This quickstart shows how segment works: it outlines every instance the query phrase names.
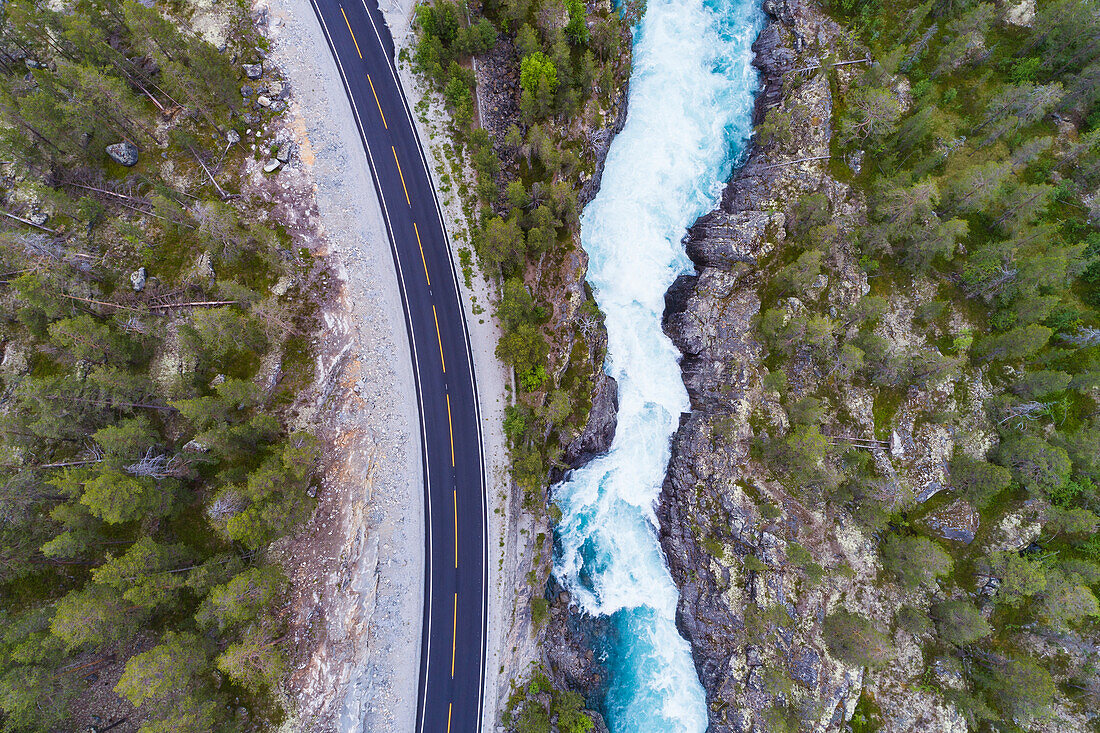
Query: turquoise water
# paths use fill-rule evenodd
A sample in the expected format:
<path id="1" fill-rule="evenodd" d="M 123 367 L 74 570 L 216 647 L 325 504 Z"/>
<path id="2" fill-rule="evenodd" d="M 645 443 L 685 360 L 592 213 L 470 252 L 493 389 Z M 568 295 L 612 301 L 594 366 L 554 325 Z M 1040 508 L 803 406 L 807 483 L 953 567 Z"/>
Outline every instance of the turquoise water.
<path id="1" fill-rule="evenodd" d="M 652 0 L 636 32 L 627 124 L 611 145 L 600 192 L 582 214 L 582 245 L 590 257 L 589 280 L 605 316 L 609 342 L 606 371 L 618 380 L 620 403 L 617 432 L 610 452 L 571 474 L 553 493 L 563 515 L 557 534 L 556 576 L 588 613 L 609 616 L 614 630 L 603 653 L 611 676 L 603 708 L 614 733 L 704 732 L 707 722 L 705 699 L 692 662 L 690 647 L 674 627 L 677 595 L 656 537 L 654 507 L 668 463 L 671 437 L 689 404 L 678 366 L 678 353 L 660 329 L 665 292 L 678 275 L 691 269 L 681 241 L 687 227 L 716 204 L 722 188 L 751 131 L 752 102 L 758 84 L 750 47 L 764 21 L 757 0 Z"/>

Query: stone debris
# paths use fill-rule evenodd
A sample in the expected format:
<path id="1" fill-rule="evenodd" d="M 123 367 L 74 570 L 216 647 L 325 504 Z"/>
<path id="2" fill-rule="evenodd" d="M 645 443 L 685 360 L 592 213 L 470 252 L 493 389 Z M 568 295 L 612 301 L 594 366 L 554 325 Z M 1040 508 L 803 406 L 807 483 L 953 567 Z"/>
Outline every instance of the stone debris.
<path id="1" fill-rule="evenodd" d="M 276 153 L 276 159 L 283 163 L 288 163 L 294 151 L 294 143 L 288 140 L 283 142 L 280 144 Z"/>
<path id="2" fill-rule="evenodd" d="M 129 142 L 121 142 L 105 146 L 106 153 L 116 162 L 124 166 L 129 167 L 136 165 L 139 160 L 139 151 L 137 147 Z"/>

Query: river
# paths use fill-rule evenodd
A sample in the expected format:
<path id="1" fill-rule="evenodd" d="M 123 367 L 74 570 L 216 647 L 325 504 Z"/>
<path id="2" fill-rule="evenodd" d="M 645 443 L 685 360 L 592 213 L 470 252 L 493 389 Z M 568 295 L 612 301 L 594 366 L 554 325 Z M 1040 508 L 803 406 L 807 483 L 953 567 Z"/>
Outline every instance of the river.
<path id="1" fill-rule="evenodd" d="M 657 539 L 654 506 L 668 465 L 671 437 L 689 403 L 678 366 L 678 352 L 660 329 L 665 292 L 678 275 L 691 269 L 681 241 L 687 227 L 714 206 L 750 134 L 753 99 L 758 85 L 750 48 L 764 22 L 757 0 L 651 0 L 634 36 L 634 60 L 625 127 L 611 145 L 599 193 L 583 212 L 581 240 L 590 260 L 588 278 L 606 318 L 608 340 L 607 372 L 619 382 L 618 429 L 610 451 L 572 474 L 552 492 L 564 515 L 557 529 L 555 575 L 587 613 L 610 616 L 613 632 L 602 651 L 611 678 L 602 708 L 614 733 L 701 733 L 708 726 L 705 699 L 693 665 L 690 647 L 674 627 L 678 592 L 670 577 Z"/>

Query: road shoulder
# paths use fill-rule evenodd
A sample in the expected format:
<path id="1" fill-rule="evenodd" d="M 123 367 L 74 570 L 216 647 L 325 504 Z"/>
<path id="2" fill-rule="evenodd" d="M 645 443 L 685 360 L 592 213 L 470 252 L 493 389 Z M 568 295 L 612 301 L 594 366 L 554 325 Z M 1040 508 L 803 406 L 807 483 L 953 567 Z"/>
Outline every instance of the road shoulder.
<path id="1" fill-rule="evenodd" d="M 327 447 L 324 479 L 316 515 L 288 551 L 293 574 L 292 628 L 300 653 L 291 681 L 298 714 L 283 729 L 299 731 L 346 730 L 381 731 L 412 730 L 415 722 L 423 593 L 423 480 L 415 389 L 402 306 L 388 238 L 357 128 L 339 74 L 309 0 L 263 0 L 252 7 L 266 22 L 272 49 L 268 59 L 283 70 L 293 90 L 290 113 L 301 160 L 312 179 L 328 261 L 337 278 L 336 295 L 323 309 L 324 328 L 317 343 L 319 388 L 315 419 Z"/>

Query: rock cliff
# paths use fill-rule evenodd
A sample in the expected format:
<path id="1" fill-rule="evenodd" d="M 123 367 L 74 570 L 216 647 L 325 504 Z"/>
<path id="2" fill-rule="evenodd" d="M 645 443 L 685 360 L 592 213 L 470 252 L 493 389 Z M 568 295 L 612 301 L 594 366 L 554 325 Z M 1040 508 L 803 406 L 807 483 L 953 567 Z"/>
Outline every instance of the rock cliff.
<path id="1" fill-rule="evenodd" d="M 697 221 L 684 240 L 697 272 L 680 278 L 666 295 L 665 330 L 683 354 L 682 369 L 693 411 L 682 416 L 657 514 L 662 544 L 681 594 L 677 624 L 692 646 L 696 667 L 707 693 L 712 731 L 843 730 L 871 686 L 879 707 L 905 700 L 882 715 L 889 730 L 966 730 L 961 715 L 941 700 L 901 686 L 923 668 L 920 638 L 899 629 L 892 640 L 896 657 L 871 680 L 863 668 L 832 657 L 823 628 L 826 616 L 841 607 L 859 611 L 887 627 L 903 600 L 896 588 L 875 582 L 880 571 L 873 536 L 830 505 L 818 491 L 777 480 L 761 460 L 761 445 L 770 436 L 790 434 L 792 402 L 819 392 L 830 378 L 800 347 L 787 366 L 782 391 L 767 367 L 776 365 L 759 334 L 762 295 L 774 292 L 774 268 L 791 260 L 785 248 L 799 201 L 812 194 L 826 203 L 833 229 L 822 272 L 798 296 L 781 299 L 784 323 L 809 323 L 815 310 L 844 320 L 869 292 L 868 280 L 846 240 L 866 212 L 861 194 L 834 175 L 838 161 L 829 164 L 834 101 L 830 78 L 843 77 L 843 67 L 832 64 L 858 51 L 844 47 L 842 28 L 802 0 L 764 3 L 770 20 L 754 47 L 762 84 L 756 107 L 757 133 L 744 163 L 729 182 L 718 208 Z M 901 426 L 896 445 L 877 439 L 871 394 L 853 390 L 830 403 L 823 430 L 833 442 L 849 441 L 872 447 L 865 455 L 896 479 L 890 488 L 906 500 L 943 476 L 943 457 L 932 440 L 899 411 L 893 420 Z M 914 395 L 909 401 L 932 400 L 931 394 Z"/>

